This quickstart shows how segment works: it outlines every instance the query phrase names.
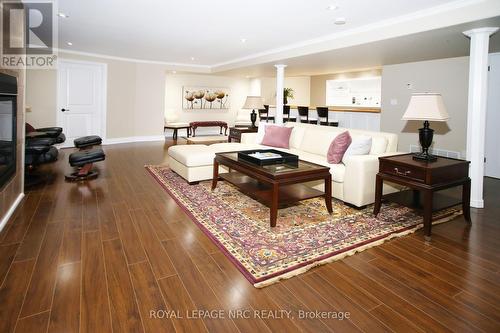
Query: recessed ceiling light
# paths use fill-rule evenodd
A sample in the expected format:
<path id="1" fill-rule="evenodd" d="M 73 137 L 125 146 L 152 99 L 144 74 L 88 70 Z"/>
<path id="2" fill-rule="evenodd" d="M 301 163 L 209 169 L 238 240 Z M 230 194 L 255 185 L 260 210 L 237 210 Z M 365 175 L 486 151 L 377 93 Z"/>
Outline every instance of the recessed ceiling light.
<path id="1" fill-rule="evenodd" d="M 177 73 L 174 69 L 172 72 L 172 74 L 176 74 Z"/>
<path id="2" fill-rule="evenodd" d="M 346 19 L 343 17 L 339 17 L 335 19 L 334 23 L 337 25 L 342 25 L 346 24 Z"/>
<path id="3" fill-rule="evenodd" d="M 196 59 L 194 57 L 190 57 L 190 60 L 193 61 Z"/>
<path id="4" fill-rule="evenodd" d="M 240 39 L 241 43 L 246 43 L 247 41 L 247 39 L 246 38 L 242 38 Z"/>
<path id="5" fill-rule="evenodd" d="M 334 4 L 330 5 L 326 8 L 329 10 L 333 11 L 338 9 L 338 6 L 336 5 L 332 5 Z"/>
<path id="6" fill-rule="evenodd" d="M 72 46 L 74 44 L 71 42 L 67 42 L 68 47 L 69 46 Z"/>
<path id="7" fill-rule="evenodd" d="M 58 16 L 62 18 L 69 18 L 69 16 L 67 14 L 63 13 L 58 13 Z"/>

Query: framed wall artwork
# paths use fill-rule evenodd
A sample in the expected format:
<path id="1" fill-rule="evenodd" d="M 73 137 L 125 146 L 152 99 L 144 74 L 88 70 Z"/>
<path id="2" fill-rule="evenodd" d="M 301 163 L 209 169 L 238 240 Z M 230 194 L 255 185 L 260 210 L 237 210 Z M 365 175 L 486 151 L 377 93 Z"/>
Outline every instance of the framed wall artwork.
<path id="1" fill-rule="evenodd" d="M 182 103 L 183 109 L 192 110 L 198 109 L 203 110 L 222 110 L 230 108 L 230 93 L 229 88 L 200 87 L 192 86 L 185 86 L 183 89 L 183 101 Z"/>

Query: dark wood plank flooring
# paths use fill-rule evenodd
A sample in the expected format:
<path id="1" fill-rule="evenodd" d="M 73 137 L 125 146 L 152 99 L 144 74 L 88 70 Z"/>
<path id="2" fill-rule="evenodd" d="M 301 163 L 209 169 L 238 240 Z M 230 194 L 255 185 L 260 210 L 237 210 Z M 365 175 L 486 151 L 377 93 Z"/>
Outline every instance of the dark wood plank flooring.
<path id="1" fill-rule="evenodd" d="M 394 240 L 338 262 L 316 268 L 302 275 L 262 289 L 253 287 L 145 171 L 144 164 L 166 164 L 166 150 L 173 141 L 105 146 L 107 160 L 97 165 L 101 174 L 97 180 L 82 184 L 66 183 L 62 175 L 69 171 L 67 157 L 71 150 L 63 150 L 58 162 L 43 167 L 39 170 L 51 175 L 45 183 L 28 191 L 23 203 L 0 234 L 0 332 L 302 332 L 500 332 L 500 180 L 485 179 L 485 210 L 472 210 L 473 225 L 469 229 L 462 218 L 433 227 L 433 242 L 425 243 L 421 232 Z M 349 318 L 299 318 L 299 312 L 322 313 L 333 311 L 349 312 Z M 248 310 L 249 318 L 228 318 L 229 311 Z M 195 310 L 199 317 L 185 318 Z M 152 314 L 156 310 L 170 311 Z"/>

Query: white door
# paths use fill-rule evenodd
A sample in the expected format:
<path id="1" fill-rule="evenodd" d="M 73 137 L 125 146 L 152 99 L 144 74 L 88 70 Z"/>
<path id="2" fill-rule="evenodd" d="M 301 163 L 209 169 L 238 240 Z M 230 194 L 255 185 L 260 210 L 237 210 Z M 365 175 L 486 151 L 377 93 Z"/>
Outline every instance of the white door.
<path id="1" fill-rule="evenodd" d="M 76 138 L 89 135 L 98 135 L 105 139 L 105 110 L 106 64 L 64 60 L 58 61 L 58 103 L 57 118 L 58 126 L 63 128 L 66 138 L 64 146 L 69 147 L 73 146 L 73 140 Z"/>
<path id="2" fill-rule="evenodd" d="M 490 70 L 488 74 L 488 99 L 486 119 L 486 133 L 485 156 L 486 160 L 485 165 L 485 175 L 491 177 L 500 178 L 500 95 L 500 53 L 490 54 Z"/>

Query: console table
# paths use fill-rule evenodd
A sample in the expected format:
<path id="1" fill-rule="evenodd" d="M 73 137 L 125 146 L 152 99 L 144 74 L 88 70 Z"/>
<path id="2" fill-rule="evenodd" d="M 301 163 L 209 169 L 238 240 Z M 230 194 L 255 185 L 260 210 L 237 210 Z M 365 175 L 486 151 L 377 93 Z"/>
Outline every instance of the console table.
<path id="1" fill-rule="evenodd" d="M 222 121 L 195 121 L 197 122 L 192 122 L 189 124 L 191 128 L 192 132 L 192 136 L 195 137 L 195 132 L 198 127 L 220 127 L 220 134 L 222 134 L 222 129 L 224 128 L 225 130 L 224 135 L 227 135 L 227 130 L 228 126 L 226 122 Z"/>
<path id="2" fill-rule="evenodd" d="M 384 180 L 406 186 L 414 190 L 414 201 L 418 203 L 420 194 L 423 193 L 423 212 L 424 234 L 426 240 L 431 240 L 431 235 L 433 204 L 433 194 L 438 191 L 457 186 L 462 186 L 462 208 L 465 219 L 470 223 L 470 189 L 471 181 L 468 175 L 470 161 L 441 157 L 435 162 L 429 162 L 413 160 L 412 154 L 379 157 L 379 171 L 376 177 L 375 204 L 373 212 L 375 216 L 380 212 Z"/>

